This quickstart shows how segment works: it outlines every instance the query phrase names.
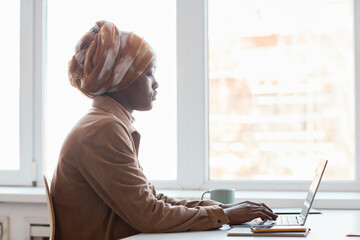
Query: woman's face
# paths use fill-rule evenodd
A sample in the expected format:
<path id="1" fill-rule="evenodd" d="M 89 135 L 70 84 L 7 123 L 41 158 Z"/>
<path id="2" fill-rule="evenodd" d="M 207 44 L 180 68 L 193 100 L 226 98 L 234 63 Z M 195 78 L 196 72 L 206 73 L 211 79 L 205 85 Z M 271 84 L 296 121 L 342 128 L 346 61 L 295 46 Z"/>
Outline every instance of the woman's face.
<path id="1" fill-rule="evenodd" d="M 156 57 L 151 62 L 139 77 L 139 78 L 132 83 L 128 88 L 115 92 L 106 94 L 114 99 L 122 105 L 126 109 L 130 112 L 133 112 L 133 110 L 142 111 L 147 111 L 152 109 L 152 103 L 156 99 L 158 84 L 154 76 L 156 68 Z"/>
<path id="2" fill-rule="evenodd" d="M 157 91 L 156 90 L 158 87 L 158 83 L 154 76 L 156 68 L 156 57 L 152 61 L 136 81 L 129 86 L 127 90 L 129 99 L 129 103 L 130 107 L 134 110 L 140 111 L 144 111 L 151 110 L 153 105 L 152 104 L 154 100 L 156 100 Z"/>

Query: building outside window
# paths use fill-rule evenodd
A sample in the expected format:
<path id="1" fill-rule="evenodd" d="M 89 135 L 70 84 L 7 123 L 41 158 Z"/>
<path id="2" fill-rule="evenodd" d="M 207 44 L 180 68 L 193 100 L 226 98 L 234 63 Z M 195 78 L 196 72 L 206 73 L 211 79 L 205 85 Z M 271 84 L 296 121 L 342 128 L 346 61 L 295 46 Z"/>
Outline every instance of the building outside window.
<path id="1" fill-rule="evenodd" d="M 282 0 L 268 1 L 210 0 L 208 17 L 209 21 L 209 76 L 210 178 L 216 180 L 234 179 L 271 180 L 303 180 L 311 178 L 309 168 L 314 170 L 320 158 L 330 159 L 330 163 L 326 173 L 326 179 L 337 180 L 353 180 L 355 176 L 355 106 L 354 45 L 353 2 L 348 0 L 328 1 L 292 1 Z"/>

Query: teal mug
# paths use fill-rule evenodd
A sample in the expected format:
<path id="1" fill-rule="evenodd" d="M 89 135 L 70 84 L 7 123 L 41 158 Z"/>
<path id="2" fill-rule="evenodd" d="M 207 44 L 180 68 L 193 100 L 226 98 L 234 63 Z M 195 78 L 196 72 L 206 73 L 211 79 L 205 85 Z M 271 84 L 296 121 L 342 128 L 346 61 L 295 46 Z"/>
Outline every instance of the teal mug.
<path id="1" fill-rule="evenodd" d="M 235 202 L 235 189 L 211 189 L 209 190 L 204 192 L 201 197 L 201 200 L 203 200 L 205 195 L 208 193 L 210 194 L 210 199 L 212 200 L 226 204 L 231 204 Z"/>

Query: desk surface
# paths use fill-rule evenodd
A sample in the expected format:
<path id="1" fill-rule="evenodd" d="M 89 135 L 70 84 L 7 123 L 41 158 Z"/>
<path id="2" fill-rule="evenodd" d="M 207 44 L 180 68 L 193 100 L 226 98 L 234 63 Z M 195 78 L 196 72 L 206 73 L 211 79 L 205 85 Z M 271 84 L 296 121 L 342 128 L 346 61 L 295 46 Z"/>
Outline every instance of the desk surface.
<path id="1" fill-rule="evenodd" d="M 360 237 L 346 237 L 346 234 L 355 232 L 360 233 L 360 210 L 323 210 L 321 214 L 310 214 L 305 225 L 311 228 L 311 231 L 306 238 L 294 238 L 297 239 L 319 240 L 322 239 L 333 240 L 350 239 L 360 239 Z M 228 226 L 224 226 L 223 229 L 206 231 L 196 232 L 169 233 L 151 234 L 140 234 L 126 238 L 126 240 L 151 240 L 155 239 L 160 240 L 164 239 L 181 240 L 192 240 L 196 239 L 205 240 L 209 240 L 236 239 L 237 237 L 227 237 Z M 284 240 L 284 237 L 238 237 L 242 239 L 261 239 Z"/>

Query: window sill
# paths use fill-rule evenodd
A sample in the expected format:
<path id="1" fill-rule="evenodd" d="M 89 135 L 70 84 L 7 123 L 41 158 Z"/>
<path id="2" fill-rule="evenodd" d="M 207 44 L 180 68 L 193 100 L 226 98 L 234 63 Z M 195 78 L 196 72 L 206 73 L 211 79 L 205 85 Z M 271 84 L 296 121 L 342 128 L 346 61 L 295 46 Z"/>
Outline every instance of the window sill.
<path id="1" fill-rule="evenodd" d="M 17 203 L 46 203 L 45 191 L 44 187 L 0 187 L 0 202 Z"/>
<path id="2" fill-rule="evenodd" d="M 238 202 L 247 200 L 257 202 L 263 202 L 273 208 L 301 208 L 306 196 L 306 192 L 256 191 L 237 191 L 235 197 Z M 313 205 L 314 208 L 323 209 L 360 209 L 360 192 L 319 192 Z M 0 187 L 0 202 L 17 203 L 46 203 L 45 191 L 43 187 Z M 199 199 L 204 191 L 202 190 L 157 190 L 168 196 L 181 199 L 183 198 L 192 200 Z"/>

